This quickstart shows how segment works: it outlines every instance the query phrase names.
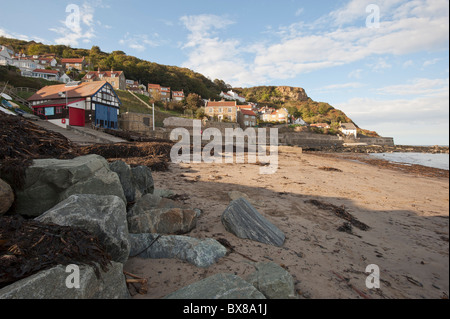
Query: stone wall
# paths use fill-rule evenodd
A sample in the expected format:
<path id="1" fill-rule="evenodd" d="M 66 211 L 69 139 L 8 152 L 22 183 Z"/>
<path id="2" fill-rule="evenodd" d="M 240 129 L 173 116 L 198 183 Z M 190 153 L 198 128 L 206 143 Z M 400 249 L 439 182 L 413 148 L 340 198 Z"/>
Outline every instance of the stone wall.
<path id="1" fill-rule="evenodd" d="M 152 130 L 153 123 L 153 119 L 152 115 L 148 114 L 132 113 L 125 113 L 120 115 L 119 122 L 119 126 L 122 130 L 135 132 L 145 134 Z"/>

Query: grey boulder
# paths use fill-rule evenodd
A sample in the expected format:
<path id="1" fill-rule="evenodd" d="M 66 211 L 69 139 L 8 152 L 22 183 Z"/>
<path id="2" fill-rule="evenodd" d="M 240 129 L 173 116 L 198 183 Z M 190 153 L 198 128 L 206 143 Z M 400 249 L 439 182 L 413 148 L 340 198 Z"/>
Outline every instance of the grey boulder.
<path id="1" fill-rule="evenodd" d="M 0 300 L 7 299 L 129 299 L 130 297 L 123 272 L 123 264 L 113 262 L 108 267 L 108 271 L 104 272 L 100 269 L 100 278 L 97 278 L 93 267 L 89 266 L 79 266 L 79 282 L 80 286 L 72 288 L 70 284 L 74 282 L 73 278 L 76 274 L 73 269 L 60 265 L 50 269 L 42 271 L 34 275 L 16 282 L 0 290 Z M 69 282 L 69 287 L 66 283 Z"/>
<path id="2" fill-rule="evenodd" d="M 268 263 L 258 263 L 255 265 L 256 271 L 247 278 L 247 281 L 251 283 L 254 287 L 264 294 L 267 299 L 291 299 L 295 298 L 295 290 L 293 277 L 283 268 L 275 263 L 272 262 Z"/>
<path id="3" fill-rule="evenodd" d="M 248 239 L 266 244 L 280 247 L 284 244 L 285 238 L 285 234 L 263 216 L 244 198 L 240 198 L 231 202 L 222 215 L 222 222 L 227 231 L 230 232 L 240 238 L 244 239 Z"/>
<path id="4" fill-rule="evenodd" d="M 202 240 L 184 236 L 161 236 L 154 234 L 130 234 L 130 239 L 131 247 L 130 256 L 142 258 L 155 259 L 178 259 L 189 263 L 201 268 L 206 268 L 212 265 L 227 254 L 227 249 L 213 239 L 208 239 Z"/>
<path id="5" fill-rule="evenodd" d="M 16 190 L 17 196 L 17 202 L 16 213 L 31 217 L 37 217 L 72 195 L 79 194 L 114 195 L 127 202 L 118 175 L 110 170 L 108 162 L 103 157 L 96 155 L 88 155 L 69 160 L 46 159 L 38 160 L 34 160 L 32 166 L 26 169 L 25 184 L 23 190 Z"/>
<path id="6" fill-rule="evenodd" d="M 187 209 L 182 205 L 172 200 L 152 194 L 147 194 L 138 200 L 131 210 L 128 213 L 128 222 L 130 232 L 136 234 L 144 233 L 169 234 L 186 234 L 196 227 L 197 221 L 200 214 L 198 210 Z"/>
<path id="7" fill-rule="evenodd" d="M 122 161 L 116 161 L 109 164 L 111 170 L 118 174 L 127 202 L 131 203 L 142 197 L 144 195 L 154 192 L 154 183 L 152 175 L 151 169 L 145 166 L 140 166 L 132 168 L 129 165 Z"/>
<path id="8" fill-rule="evenodd" d="M 45 223 L 51 223 L 63 226 L 69 226 L 78 227 L 86 230 L 97 236 L 101 243 L 105 246 L 106 250 L 111 256 L 114 261 L 125 263 L 129 257 L 130 248 L 128 226 L 126 218 L 126 208 L 125 204 L 119 197 L 115 196 L 81 195 L 73 195 L 36 219 L 38 221 Z"/>
<path id="9" fill-rule="evenodd" d="M 0 216 L 8 211 L 11 207 L 14 201 L 14 194 L 12 189 L 11 186 L 1 179 L 0 180 Z"/>
<path id="10" fill-rule="evenodd" d="M 262 293 L 258 291 L 255 287 L 239 277 L 231 274 L 217 274 L 183 288 L 165 297 L 164 299 L 195 300 L 212 299 L 233 300 L 240 300 L 245 299 L 249 300 L 256 299 L 266 299 Z"/>

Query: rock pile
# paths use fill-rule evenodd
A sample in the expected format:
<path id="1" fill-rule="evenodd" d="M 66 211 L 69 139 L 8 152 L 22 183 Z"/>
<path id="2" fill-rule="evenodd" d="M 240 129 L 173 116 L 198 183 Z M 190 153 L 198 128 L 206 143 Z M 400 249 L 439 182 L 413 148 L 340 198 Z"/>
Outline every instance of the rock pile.
<path id="1" fill-rule="evenodd" d="M 0 299 L 45 298 L 130 298 L 122 266 L 131 257 L 159 259 L 176 258 L 201 268 L 208 268 L 230 252 L 221 243 L 213 239 L 196 239 L 186 235 L 194 228 L 203 211 L 191 207 L 187 207 L 171 199 L 162 197 L 166 192 L 155 190 L 151 170 L 145 166 L 131 167 L 121 160 L 109 163 L 100 155 L 86 155 L 67 160 L 49 159 L 36 160 L 25 171 L 23 188 L 16 188 L 16 212 L 28 218 L 34 218 L 33 222 L 56 227 L 66 227 L 83 230 L 102 244 L 102 248 L 109 257 L 110 263 L 107 268 L 94 266 L 90 263 L 78 262 L 82 274 L 80 282 L 81 289 L 70 289 L 64 284 L 68 274 L 63 264 L 50 264 L 46 267 L 36 268 L 32 275 L 8 285 L 0 290 Z M 245 280 L 231 274 L 221 274 L 206 279 L 172 294 L 166 298 L 287 298 L 294 296 L 292 278 L 285 270 L 276 265 L 255 264 L 255 273 Z M 286 238 L 280 230 L 266 219 L 244 198 L 234 199 L 222 215 L 222 222 L 227 230 L 238 237 L 276 246 L 282 246 Z M 0 250 L 0 259 L 16 258 L 21 249 L 10 249 L 15 244 L 9 242 L 0 231 L 0 247 L 6 244 L 9 248 Z M 51 237 L 65 250 L 69 248 L 64 236 Z M 10 199 L 7 184 L 1 183 L 0 196 Z M 75 256 L 83 251 L 83 246 L 72 245 L 77 250 L 70 253 Z M 36 239 L 37 245 L 45 243 L 46 237 L 42 235 L 42 240 Z M 45 255 L 45 247 L 41 247 L 41 254 Z M 1 174 L 6 180 L 11 176 Z M 232 193 L 235 198 L 239 193 Z M 4 209 L 10 205 L 9 200 Z"/>

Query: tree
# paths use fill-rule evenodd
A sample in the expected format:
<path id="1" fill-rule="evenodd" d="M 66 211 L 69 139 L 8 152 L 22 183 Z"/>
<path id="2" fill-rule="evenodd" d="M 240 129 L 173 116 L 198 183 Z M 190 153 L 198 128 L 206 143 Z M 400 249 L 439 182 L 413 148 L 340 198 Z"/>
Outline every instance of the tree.
<path id="1" fill-rule="evenodd" d="M 195 111 L 196 110 L 200 107 L 202 106 L 202 102 L 201 98 L 198 94 L 192 93 L 188 95 L 186 99 L 187 108 Z"/>

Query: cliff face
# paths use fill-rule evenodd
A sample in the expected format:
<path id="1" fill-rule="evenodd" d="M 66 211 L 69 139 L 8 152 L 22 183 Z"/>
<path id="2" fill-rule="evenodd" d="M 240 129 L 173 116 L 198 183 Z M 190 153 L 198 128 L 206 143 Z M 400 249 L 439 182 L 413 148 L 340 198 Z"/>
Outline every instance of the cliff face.
<path id="1" fill-rule="evenodd" d="M 280 86 L 275 89 L 281 94 L 281 100 L 285 102 L 288 101 L 307 101 L 309 98 L 306 92 L 303 88 L 292 87 L 284 86 Z"/>

